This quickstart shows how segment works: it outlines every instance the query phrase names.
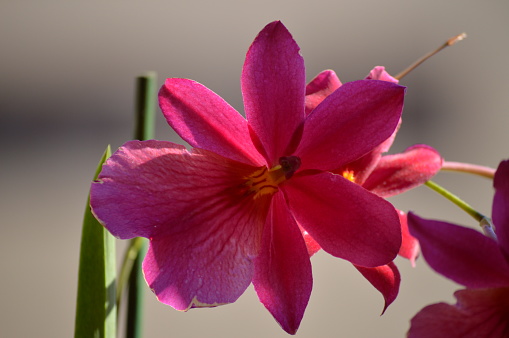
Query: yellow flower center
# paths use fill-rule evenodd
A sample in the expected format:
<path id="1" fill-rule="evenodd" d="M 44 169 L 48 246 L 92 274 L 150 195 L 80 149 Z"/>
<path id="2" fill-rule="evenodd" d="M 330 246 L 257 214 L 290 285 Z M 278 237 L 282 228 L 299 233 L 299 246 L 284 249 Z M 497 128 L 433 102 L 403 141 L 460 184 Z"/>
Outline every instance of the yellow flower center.
<path id="1" fill-rule="evenodd" d="M 273 195 L 279 190 L 278 187 L 281 183 L 290 178 L 300 166 L 300 159 L 295 156 L 290 156 L 286 157 L 282 157 L 278 160 L 280 164 L 275 166 L 269 170 L 266 166 L 261 167 L 250 175 L 245 177 L 246 181 L 244 185 L 246 189 L 245 194 L 249 195 L 253 194 L 255 199 L 268 194 Z"/>
<path id="2" fill-rule="evenodd" d="M 282 165 L 277 165 L 269 170 L 264 166 L 259 169 L 246 178 L 245 186 L 247 187 L 247 194 L 254 194 L 255 199 L 261 196 L 268 194 L 273 194 L 277 192 L 279 184 L 286 180 L 286 178 L 281 166 Z"/>

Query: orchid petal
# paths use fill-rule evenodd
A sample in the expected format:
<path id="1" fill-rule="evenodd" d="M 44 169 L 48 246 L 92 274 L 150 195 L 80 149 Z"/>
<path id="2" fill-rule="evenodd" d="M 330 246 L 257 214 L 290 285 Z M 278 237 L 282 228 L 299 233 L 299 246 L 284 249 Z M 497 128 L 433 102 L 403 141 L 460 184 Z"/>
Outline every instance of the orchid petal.
<path id="1" fill-rule="evenodd" d="M 281 186 L 287 196 L 291 210 L 298 222 L 326 252 L 349 261 L 354 264 L 366 267 L 373 267 L 386 264 L 393 260 L 397 254 L 401 245 L 401 233 L 399 219 L 393 206 L 388 202 L 340 176 L 329 173 L 323 173 L 309 176 L 295 175 L 288 183 Z"/>
<path id="2" fill-rule="evenodd" d="M 378 291 L 382 293 L 385 303 L 382 313 L 383 314 L 387 308 L 396 298 L 398 294 L 401 278 L 399 271 L 394 263 L 390 262 L 389 264 L 371 268 L 362 267 L 354 265 L 357 269 Z"/>
<path id="3" fill-rule="evenodd" d="M 359 158 L 367 153 L 391 136 L 399 122 L 403 106 L 404 87 L 383 81 L 371 80 L 361 80 L 344 84 L 330 95 L 309 114 L 305 121 L 301 142 L 294 154 L 302 159 L 302 169 L 317 169 L 329 171 L 336 169 Z"/>
<path id="4" fill-rule="evenodd" d="M 104 166 L 98 180 L 91 186 L 91 204 L 93 213 L 108 229 L 115 236 L 122 239 L 137 237 L 155 237 L 161 234 L 185 232 L 193 222 L 204 217 L 210 217 L 209 225 L 217 219 L 223 219 L 226 212 L 233 210 L 248 212 L 249 208 L 255 209 L 255 204 L 249 201 L 240 187 L 245 181 L 245 177 L 254 172 L 257 168 L 225 158 L 204 150 L 195 150 L 192 154 L 182 146 L 162 141 L 130 141 L 113 154 Z M 262 220 L 252 220 L 249 222 L 264 222 L 264 217 L 260 216 Z M 263 209 L 263 203 L 257 204 Z M 235 219 L 243 217 L 241 213 Z"/>
<path id="5" fill-rule="evenodd" d="M 362 186 L 371 173 L 376 167 L 382 156 L 382 154 L 385 150 L 385 143 L 389 140 L 391 144 L 394 137 L 390 137 L 390 138 L 379 145 L 369 152 L 358 159 L 345 165 L 338 169 L 330 171 L 335 174 L 343 175 L 345 177 L 350 177 L 351 181 Z M 395 137 L 396 132 L 392 133 Z"/>
<path id="6" fill-rule="evenodd" d="M 495 241 L 472 229 L 458 226 L 450 223 L 423 219 L 412 213 L 408 213 L 408 224 L 411 234 L 417 238 L 421 247 L 422 254 L 430 266 L 436 271 L 446 277 L 460 284 L 473 288 L 483 288 L 509 286 L 509 266 Z"/>
<path id="7" fill-rule="evenodd" d="M 159 93 L 159 103 L 162 111 L 169 125 L 187 142 L 194 147 L 205 149 L 228 158 L 246 163 L 259 165 L 264 162 L 262 157 L 255 148 L 250 138 L 246 119 L 218 95 L 199 83 L 186 79 L 171 78 L 166 80 Z"/>
<path id="8" fill-rule="evenodd" d="M 494 289 L 486 289 L 474 290 L 468 289 L 455 292 L 455 296 L 457 299 L 457 305 L 451 305 L 444 303 L 432 304 L 422 309 L 411 321 L 411 326 L 407 338 L 472 338 L 485 337 L 500 338 L 509 337 L 509 288 L 496 288 Z"/>
<path id="9" fill-rule="evenodd" d="M 410 260 L 412 267 L 415 267 L 415 261 L 420 252 L 420 248 L 418 240 L 410 234 L 409 227 L 408 229 L 407 215 L 405 212 L 398 210 L 398 213 L 400 220 L 402 236 L 402 244 L 398 255 L 407 259 Z"/>
<path id="10" fill-rule="evenodd" d="M 401 118 L 398 126 L 391 136 L 386 140 L 369 152 L 358 159 L 354 161 L 349 163 L 338 169 L 332 170 L 331 172 L 345 176 L 352 175 L 353 179 L 352 181 L 362 186 L 366 180 L 371 174 L 378 164 L 382 156 L 382 153 L 387 152 L 393 143 L 398 130 L 401 123 Z"/>
<path id="11" fill-rule="evenodd" d="M 364 183 L 363 187 L 382 197 L 388 197 L 396 195 L 425 183 L 441 169 L 443 161 L 439 153 L 434 149 L 425 145 L 418 145 L 408 148 L 404 153 L 383 156 L 374 170 Z"/>
<path id="12" fill-rule="evenodd" d="M 300 231 L 301 229 L 302 237 L 303 237 L 310 257 L 312 256 L 321 249 L 320 245 L 312 238 L 310 234 L 299 225 Z"/>
<path id="13" fill-rule="evenodd" d="M 254 269 L 252 260 L 259 252 L 262 231 L 270 201 L 268 197 L 262 196 L 255 200 L 242 188 L 246 176 L 259 169 L 248 165 L 225 158 L 205 150 L 194 150 L 191 154 L 183 147 L 169 142 L 155 141 L 133 141 L 127 143 L 114 154 L 103 168 L 99 181 L 93 184 L 91 204 L 94 212 L 105 226 L 115 235 L 122 238 L 137 236 L 149 237 L 151 244 L 143 266 L 145 279 L 160 301 L 179 310 L 186 310 L 192 307 L 214 306 L 235 301 L 250 284 Z"/>
<path id="14" fill-rule="evenodd" d="M 494 180 L 495 194 L 492 209 L 492 216 L 499 244 L 506 258 L 509 263 L 509 160 L 501 162 L 495 174 Z"/>
<path id="15" fill-rule="evenodd" d="M 309 299 L 312 287 L 312 276 L 310 259 L 300 231 L 287 206 L 282 194 L 278 193 L 273 196 L 263 235 L 261 251 L 255 262 L 255 272 L 253 280 L 253 284 L 260 300 L 287 333 L 293 334 L 297 331 Z"/>
<path id="16" fill-rule="evenodd" d="M 269 24 L 260 32 L 252 44 L 247 54 L 242 74 L 242 90 L 246 115 L 254 133 L 252 137 L 258 138 L 264 150 L 269 168 L 278 163 L 278 157 L 291 154 L 285 154 L 295 130 L 300 126 L 304 118 L 305 74 L 304 62 L 302 57 L 299 53 L 299 48 L 289 32 L 281 22 L 277 21 Z M 254 140 L 255 145 L 259 142 Z"/>
<path id="17" fill-rule="evenodd" d="M 342 85 L 339 79 L 336 74 L 332 69 L 323 71 L 307 84 L 306 88 L 305 107 L 306 114 L 308 114 L 317 106 L 329 95 L 337 89 Z"/>
<path id="18" fill-rule="evenodd" d="M 399 83 L 399 80 L 391 76 L 385 69 L 385 67 L 381 66 L 375 66 L 370 72 L 366 78 L 366 79 L 379 80 L 390 82 L 397 84 Z"/>
<path id="19" fill-rule="evenodd" d="M 254 267 L 252 256 L 243 249 L 244 241 L 249 240 L 239 231 L 235 231 L 233 226 L 229 226 L 225 229 L 218 230 L 219 222 L 224 222 L 226 218 L 211 222 L 205 226 L 190 227 L 184 232 L 171 235 L 160 235 L 151 239 L 149 249 L 143 263 L 143 272 L 148 285 L 156 295 L 159 301 L 181 311 L 186 311 L 191 308 L 200 307 L 213 307 L 234 302 L 238 299 L 250 284 L 253 276 Z M 237 221 L 242 221 L 245 217 L 237 217 Z M 230 217 L 236 215 L 228 213 Z"/>

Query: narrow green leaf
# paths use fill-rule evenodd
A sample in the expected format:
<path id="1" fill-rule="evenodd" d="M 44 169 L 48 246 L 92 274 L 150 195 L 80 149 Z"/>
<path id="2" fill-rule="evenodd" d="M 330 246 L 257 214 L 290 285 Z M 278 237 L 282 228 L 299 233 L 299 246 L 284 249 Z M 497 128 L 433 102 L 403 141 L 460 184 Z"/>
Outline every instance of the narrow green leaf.
<path id="1" fill-rule="evenodd" d="M 116 337 L 116 322 L 117 318 L 116 303 L 116 284 L 115 239 L 94 217 L 87 202 L 83 223 L 80 254 L 75 330 L 75 338 L 97 338 L 101 337 L 112 338 Z M 110 146 L 108 146 L 98 166 L 94 179 L 96 179 L 105 161 L 111 154 Z"/>

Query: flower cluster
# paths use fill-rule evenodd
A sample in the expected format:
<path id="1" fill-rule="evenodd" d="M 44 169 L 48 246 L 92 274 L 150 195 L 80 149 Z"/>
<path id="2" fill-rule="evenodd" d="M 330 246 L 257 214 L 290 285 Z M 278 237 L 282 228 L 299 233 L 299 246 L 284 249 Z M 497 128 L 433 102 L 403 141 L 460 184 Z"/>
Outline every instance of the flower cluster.
<path id="1" fill-rule="evenodd" d="M 498 242 L 477 232 L 446 223 L 426 220 L 399 210 L 385 199 L 425 183 L 441 169 L 444 162 L 437 151 L 427 145 L 416 145 L 399 154 L 387 155 L 401 124 L 405 88 L 382 67 L 375 67 L 365 79 L 342 84 L 333 70 L 323 71 L 307 84 L 304 63 L 297 44 L 281 22 L 271 22 L 259 33 L 247 52 L 241 78 L 245 118 L 213 91 L 194 81 L 180 78 L 168 78 L 159 92 L 159 105 L 169 125 L 191 148 L 170 142 L 152 140 L 127 142 L 106 161 L 97 180 L 92 183 L 90 204 L 93 214 L 109 232 L 121 239 L 146 237 L 150 244 L 142 266 L 146 282 L 161 302 L 183 311 L 198 307 L 212 307 L 235 302 L 252 282 L 260 301 L 287 333 L 296 334 L 309 300 L 312 288 L 311 256 L 321 249 L 333 256 L 349 261 L 384 297 L 386 309 L 398 295 L 401 276 L 393 261 L 398 254 L 414 264 L 421 246 L 424 257 L 436 271 L 466 286 L 466 290 L 457 292 L 458 305 L 437 304 L 424 309 L 412 320 L 411 337 L 437 337 L 436 331 L 447 332 L 443 337 L 463 337 L 468 332 L 507 332 L 509 293 L 509 215 L 506 210 L 509 202 L 509 162 L 502 162 L 495 177 L 496 191 L 493 214 Z M 460 322 L 465 330 L 454 336 Z"/>

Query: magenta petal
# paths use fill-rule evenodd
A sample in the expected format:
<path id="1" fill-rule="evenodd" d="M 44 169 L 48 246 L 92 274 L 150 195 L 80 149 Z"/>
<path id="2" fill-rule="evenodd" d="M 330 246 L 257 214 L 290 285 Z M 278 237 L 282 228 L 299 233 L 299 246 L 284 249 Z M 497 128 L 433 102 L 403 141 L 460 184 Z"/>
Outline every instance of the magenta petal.
<path id="1" fill-rule="evenodd" d="M 481 337 L 500 338 L 504 338 L 509 337 L 509 288 L 494 288 L 496 289 L 465 290 L 456 291 L 457 305 L 450 305 L 445 303 L 441 303 L 430 305 L 422 309 L 411 321 L 411 327 L 408 333 L 408 338 L 477 338 Z"/>
<path id="2" fill-rule="evenodd" d="M 371 174 L 378 164 L 381 158 L 382 158 L 382 154 L 388 151 L 392 145 L 395 139 L 398 130 L 401 124 L 401 118 L 397 126 L 392 135 L 369 152 L 358 159 L 345 165 L 345 166 L 339 169 L 334 170 L 331 172 L 342 174 L 346 171 L 354 174 L 354 182 L 362 186 Z"/>
<path id="3" fill-rule="evenodd" d="M 306 114 L 308 114 L 329 95 L 342 85 L 339 79 L 336 74 L 333 70 L 325 70 L 319 74 L 312 80 L 308 83 L 306 87 L 305 108 Z"/>
<path id="4" fill-rule="evenodd" d="M 387 152 L 393 144 L 398 130 L 401 124 L 401 119 L 400 119 L 397 126 L 392 135 L 365 155 L 358 159 L 348 164 L 343 168 L 339 170 L 340 175 L 345 170 L 353 172 L 355 177 L 355 183 L 362 185 L 369 176 L 376 166 L 381 158 L 381 154 Z M 386 72 L 384 67 L 376 66 L 370 73 L 366 79 L 379 80 L 391 82 L 398 84 L 398 80 L 395 79 Z M 338 170 L 334 170 L 334 172 L 338 172 Z"/>
<path id="5" fill-rule="evenodd" d="M 246 56 L 241 79 L 246 115 L 250 125 L 260 141 L 265 151 L 269 167 L 277 164 L 280 156 L 289 155 L 285 152 L 295 131 L 304 119 L 305 71 L 303 58 L 299 53 L 300 49 L 287 29 L 281 22 L 277 21 L 269 24 L 260 32 L 252 44 Z"/>
<path id="6" fill-rule="evenodd" d="M 389 264 L 371 268 L 362 267 L 354 265 L 357 269 L 377 290 L 381 292 L 385 300 L 385 304 L 382 313 L 383 314 L 387 308 L 396 298 L 398 294 L 401 278 L 399 271 L 394 263 L 390 262 Z"/>
<path id="7" fill-rule="evenodd" d="M 166 80 L 159 93 L 159 104 L 164 115 L 171 127 L 187 142 L 194 147 L 205 149 L 234 160 L 260 165 L 264 162 L 262 157 L 255 148 L 250 138 L 246 119 L 219 96 L 204 86 L 194 81 L 186 79 L 171 78 Z"/>
<path id="8" fill-rule="evenodd" d="M 284 330 L 293 335 L 298 329 L 310 296 L 312 288 L 312 276 L 310 259 L 300 231 L 289 210 L 282 194 L 277 192 L 273 197 L 263 235 L 261 252 L 255 262 L 255 272 L 253 280 L 253 284 L 260 300 L 271 313 Z"/>
<path id="9" fill-rule="evenodd" d="M 297 221 L 323 249 L 334 256 L 345 259 L 357 265 L 368 267 L 380 266 L 391 262 L 397 254 L 401 245 L 401 232 L 398 216 L 393 206 L 388 202 L 340 176 L 329 173 L 322 173 L 317 175 L 303 176 L 296 175 L 282 187 L 288 198 L 290 207 Z"/>
<path id="10" fill-rule="evenodd" d="M 509 285 L 509 266 L 502 254 L 496 242 L 475 230 L 440 221 L 428 220 L 419 217 L 412 213 L 408 213 L 408 224 L 411 234 L 417 238 L 421 247 L 422 254 L 430 266 L 436 271 L 446 277 L 460 284 L 473 288 L 501 287 Z"/>
<path id="11" fill-rule="evenodd" d="M 314 240 L 308 232 L 301 227 L 299 226 L 300 229 L 303 237 L 310 257 L 312 256 L 321 249 L 320 245 Z"/>
<path id="12" fill-rule="evenodd" d="M 420 248 L 418 240 L 410 234 L 407 221 L 407 216 L 405 212 L 398 210 L 401 225 L 402 239 L 402 244 L 398 255 L 407 259 L 410 260 L 412 266 L 415 267 L 415 261 L 420 252 Z"/>
<path id="13" fill-rule="evenodd" d="M 245 181 L 245 177 L 254 172 L 257 168 L 225 158 L 204 150 L 195 150 L 192 154 L 182 146 L 162 141 L 132 141 L 127 143 L 111 156 L 104 165 L 98 181 L 93 183 L 91 189 L 91 206 L 94 213 L 110 232 L 117 237 L 124 239 L 138 236 L 150 238 L 161 234 L 178 233 L 184 231 L 199 218 L 201 222 L 205 216 L 213 220 L 221 220 L 227 211 L 245 208 L 254 208 L 260 206 L 263 210 L 263 204 L 251 204 L 239 187 Z M 260 221 L 264 222 L 263 214 Z"/>
<path id="14" fill-rule="evenodd" d="M 305 120 L 302 138 L 295 155 L 300 157 L 302 161 L 301 169 L 319 169 L 329 171 L 339 168 L 355 160 L 369 152 L 392 135 L 398 124 L 402 112 L 405 87 L 387 82 L 374 80 L 361 80 L 344 84 L 330 95 L 309 114 Z"/>
<path id="15" fill-rule="evenodd" d="M 443 161 L 439 153 L 434 149 L 425 145 L 418 145 L 410 148 L 399 154 L 383 156 L 376 167 L 366 181 L 364 182 L 363 187 L 382 197 L 390 197 L 418 186 L 424 183 L 430 179 L 441 169 Z"/>
<path id="16" fill-rule="evenodd" d="M 145 278 L 150 288 L 156 295 L 159 301 L 182 311 L 197 307 L 212 307 L 229 303 L 235 302 L 250 284 L 254 271 L 252 250 L 244 247 L 245 245 L 252 246 L 251 240 L 242 234 L 242 230 L 235 230 L 234 225 L 238 222 L 250 218 L 246 215 L 238 216 L 228 212 L 228 216 L 237 216 L 233 224 L 219 224 L 225 221 L 227 216 L 219 220 L 188 227 L 187 231 L 167 236 L 158 236 L 153 238 L 143 264 L 143 270 Z M 249 224 L 242 227 L 244 229 L 253 224 Z"/>
<path id="17" fill-rule="evenodd" d="M 507 259 L 509 262 L 509 159 L 500 163 L 495 175 L 494 180 L 495 194 L 492 209 L 492 216 L 499 244 Z"/>

